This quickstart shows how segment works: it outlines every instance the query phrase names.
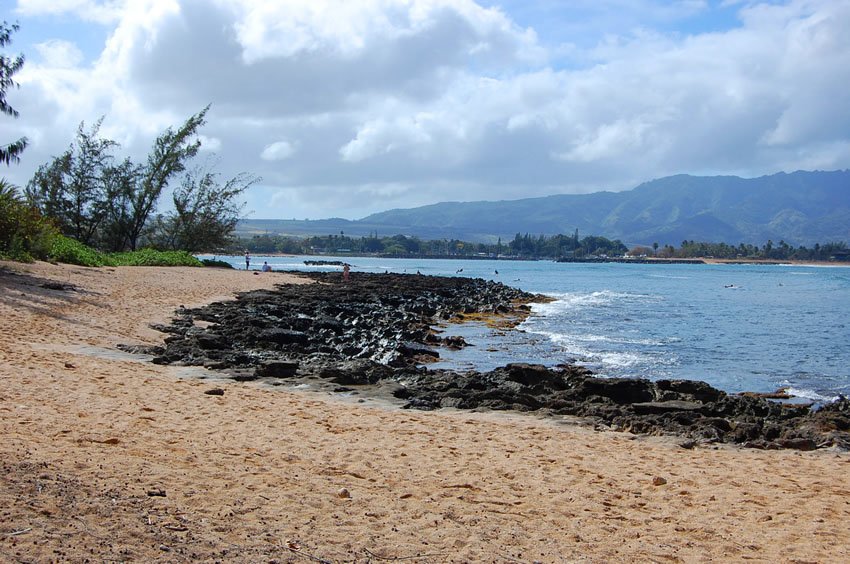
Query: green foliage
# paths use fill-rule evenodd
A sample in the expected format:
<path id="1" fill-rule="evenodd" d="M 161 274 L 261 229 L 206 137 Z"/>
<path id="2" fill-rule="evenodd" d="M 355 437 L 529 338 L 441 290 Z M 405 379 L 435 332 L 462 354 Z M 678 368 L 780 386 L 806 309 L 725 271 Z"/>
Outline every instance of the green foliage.
<path id="1" fill-rule="evenodd" d="M 185 251 L 160 251 L 149 248 L 136 251 L 115 253 L 102 253 L 75 240 L 58 234 L 46 258 L 54 262 L 93 267 L 112 266 L 185 266 L 200 267 L 204 264 L 191 254 Z"/>
<path id="2" fill-rule="evenodd" d="M 209 109 L 209 105 L 200 112 L 192 116 L 176 131 L 169 128 L 157 138 L 145 166 L 138 169 L 139 179 L 135 189 L 127 200 L 127 215 L 129 219 L 127 234 L 129 248 L 135 251 L 149 219 L 154 210 L 162 192 L 172 178 L 185 170 L 187 161 L 194 157 L 200 148 L 202 142 L 195 138 L 199 128 L 205 124 L 205 115 Z"/>
<path id="3" fill-rule="evenodd" d="M 204 266 L 197 258 L 185 250 L 175 251 L 161 251 L 148 248 L 134 252 L 103 253 L 72 238 L 61 234 L 49 219 L 41 215 L 37 209 L 27 204 L 19 195 L 16 187 L 0 178 L 0 259 L 30 262 L 35 259 L 39 259 L 90 267 L 113 266 Z"/>
<path id="4" fill-rule="evenodd" d="M 0 258 L 28 262 L 45 256 L 58 232 L 51 222 L 39 214 L 37 210 L 27 205 L 19 196 L 16 188 L 4 180 L 0 178 Z"/>
<path id="5" fill-rule="evenodd" d="M 54 218 L 63 234 L 88 245 L 96 245 L 99 228 L 106 216 L 110 201 L 105 189 L 104 178 L 112 166 L 113 158 L 111 151 L 117 146 L 116 142 L 98 137 L 103 117 L 86 132 L 84 122 L 79 125 L 74 143 L 63 154 L 39 168 L 27 186 L 27 196 L 30 202 L 46 215 Z"/>
<path id="6" fill-rule="evenodd" d="M 246 174 L 240 174 L 222 184 L 218 179 L 218 175 L 210 171 L 197 170 L 186 174 L 180 187 L 174 191 L 173 197 L 174 211 L 158 219 L 155 243 L 161 248 L 183 249 L 195 252 L 218 249 L 226 246 L 230 241 L 230 237 L 239 219 L 242 205 L 236 202 L 236 198 L 259 179 Z"/>
<path id="7" fill-rule="evenodd" d="M 572 236 L 560 234 L 550 237 L 542 235 L 535 237 L 525 234 L 524 236 L 517 233 L 513 241 L 508 244 L 508 249 L 505 254 L 531 258 L 557 258 L 565 256 L 582 257 L 590 255 L 599 256 L 621 256 L 629 249 L 619 240 L 610 240 L 604 237 L 590 235 L 579 240 L 578 231 Z"/>
<path id="8" fill-rule="evenodd" d="M 104 206 L 105 214 L 99 233 L 99 245 L 103 250 L 115 252 L 123 251 L 129 247 L 130 233 L 134 219 L 131 202 L 137 189 L 141 167 L 127 158 L 122 162 L 105 170 L 102 179 L 105 192 L 106 205 Z"/>
<path id="9" fill-rule="evenodd" d="M 283 236 L 261 235 L 236 241 L 228 250 L 238 254 L 246 249 L 255 254 L 270 253 L 299 254 L 377 254 L 397 256 L 455 257 L 466 256 L 513 258 L 547 258 L 601 256 L 616 257 L 623 256 L 629 249 L 620 241 L 598 236 L 580 238 L 577 231 L 573 235 L 537 236 L 517 234 L 512 242 L 505 245 L 500 241 L 495 244 L 474 243 L 455 240 L 436 240 L 424 241 L 417 238 L 400 235 L 379 238 L 375 236 L 355 238 L 342 235 L 313 236 L 306 238 Z M 775 245 L 772 240 L 761 246 L 741 243 L 737 246 L 721 243 L 696 242 L 684 240 L 679 248 L 669 245 L 636 246 L 632 254 L 670 258 L 703 258 L 820 261 L 848 260 L 850 250 L 845 242 L 815 244 L 812 248 L 790 246 L 784 240 Z"/>
<path id="10" fill-rule="evenodd" d="M 23 54 L 10 58 L 0 54 L 0 113 L 14 117 L 18 117 L 18 113 L 6 100 L 7 89 L 19 87 L 12 77 L 23 67 L 24 61 Z M 0 147 L 0 161 L 8 165 L 14 162 L 18 162 L 20 153 L 24 150 L 28 143 L 27 138 L 23 137 Z M 20 28 L 17 24 L 9 25 L 5 20 L 0 26 L 0 47 L 4 47 L 11 43 L 11 34 Z"/>
<path id="11" fill-rule="evenodd" d="M 50 261 L 91 267 L 114 266 L 109 257 L 87 246 L 72 238 L 62 235 L 58 235 L 54 240 L 46 258 Z"/>
<path id="12" fill-rule="evenodd" d="M 113 266 L 186 266 L 197 267 L 204 266 L 202 262 L 190 253 L 186 251 L 161 251 L 150 248 L 146 248 L 140 250 L 128 252 L 112 253 L 108 255 L 108 259 Z"/>
<path id="13" fill-rule="evenodd" d="M 589 236 L 579 240 L 577 231 L 574 235 L 557 235 L 553 237 L 524 235 L 517 234 L 514 240 L 505 246 L 500 240 L 495 244 L 461 241 L 456 239 L 427 240 L 401 235 L 380 238 L 373 236 L 356 238 L 343 235 L 314 236 L 306 238 L 281 236 L 259 235 L 249 239 L 240 239 L 228 250 L 235 252 L 246 249 L 253 253 L 313 254 L 320 253 L 338 254 L 347 253 L 401 256 L 453 257 L 460 256 L 490 257 L 557 258 L 564 256 L 583 256 L 589 254 L 615 256 L 621 256 L 628 250 L 619 240 L 612 241 L 603 237 Z"/>
<path id="14" fill-rule="evenodd" d="M 822 261 L 847 260 L 848 252 L 848 245 L 843 242 L 832 242 L 824 244 L 816 243 L 811 249 L 804 246 L 794 247 L 781 240 L 777 245 L 770 239 L 762 246 L 741 243 L 738 247 L 724 243 L 710 243 L 685 240 L 681 244 L 680 248 L 676 249 L 671 246 L 663 248 L 659 256 L 687 258 L 750 259 L 776 261 L 790 260 L 809 261 Z"/>
<path id="15" fill-rule="evenodd" d="M 151 218 L 163 190 L 175 176 L 185 171 L 187 162 L 196 155 L 200 147 L 196 132 L 203 123 L 208 107 L 191 117 L 176 131 L 169 128 L 157 138 L 145 164 L 134 164 L 129 158 L 117 163 L 112 152 L 119 146 L 116 142 L 100 137 L 99 132 L 102 118 L 87 131 L 81 122 L 74 141 L 64 153 L 41 166 L 27 185 L 26 194 L 30 203 L 44 215 L 55 219 L 63 234 L 106 252 L 133 250 L 153 239 Z M 203 203 L 235 197 L 239 176 L 217 192 L 204 194 Z M 227 215 L 226 221 L 210 226 L 201 221 L 194 225 L 194 239 L 205 236 L 205 228 L 232 231 L 236 220 Z M 226 209 L 220 212 L 226 215 L 239 208 L 228 200 Z M 220 239 L 223 234 L 217 233 L 211 238 Z M 209 215 L 209 208 L 200 211 Z"/>

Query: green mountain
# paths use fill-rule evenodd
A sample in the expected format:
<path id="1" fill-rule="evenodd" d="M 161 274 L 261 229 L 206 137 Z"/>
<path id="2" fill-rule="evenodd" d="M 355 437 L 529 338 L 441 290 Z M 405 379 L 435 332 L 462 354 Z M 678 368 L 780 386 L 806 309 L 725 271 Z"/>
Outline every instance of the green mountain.
<path id="1" fill-rule="evenodd" d="M 577 228 L 582 235 L 593 234 L 621 240 L 628 244 L 679 244 L 684 240 L 762 244 L 771 239 L 775 242 L 783 240 L 792 245 L 812 245 L 817 242 L 850 241 L 850 171 L 782 173 L 751 179 L 728 176 L 702 177 L 679 175 L 653 180 L 628 191 L 572 195 L 562 195 L 506 201 L 448 202 L 415 208 L 389 210 L 354 221 L 335 219 L 312 221 L 278 220 L 245 220 L 240 225 L 240 232 L 265 232 L 298 235 L 339 233 L 356 236 L 377 232 L 381 235 L 405 234 L 426 239 L 452 238 L 475 241 L 492 241 L 512 238 L 517 233 L 537 235 L 571 234 Z"/>

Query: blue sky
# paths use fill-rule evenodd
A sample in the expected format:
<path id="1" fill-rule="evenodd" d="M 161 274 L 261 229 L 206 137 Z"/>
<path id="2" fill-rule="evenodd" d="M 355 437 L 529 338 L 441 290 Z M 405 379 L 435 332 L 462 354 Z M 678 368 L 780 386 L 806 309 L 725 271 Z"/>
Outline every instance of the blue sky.
<path id="1" fill-rule="evenodd" d="M 21 161 L 0 174 L 23 187 L 37 167 L 67 148 L 78 125 L 105 117 L 101 133 L 121 143 L 120 155 L 143 159 L 156 135 L 211 103 L 203 134 L 204 160 L 213 159 L 226 177 L 244 171 L 263 177 L 246 195 L 246 212 L 257 218 L 359 218 L 376 211 L 454 200 L 501 200 L 552 194 L 628 189 L 650 179 L 678 173 L 756 176 L 782 171 L 850 169 L 850 33 L 850 0 L 744 1 L 552 0 L 326 0 L 265 2 L 252 0 L 0 0 L 1 18 L 21 25 L 5 55 L 25 54 L 27 63 L 17 77 L 21 88 L 7 95 L 21 118 L 1 117 L 3 137 L 27 136 L 31 142 Z"/>

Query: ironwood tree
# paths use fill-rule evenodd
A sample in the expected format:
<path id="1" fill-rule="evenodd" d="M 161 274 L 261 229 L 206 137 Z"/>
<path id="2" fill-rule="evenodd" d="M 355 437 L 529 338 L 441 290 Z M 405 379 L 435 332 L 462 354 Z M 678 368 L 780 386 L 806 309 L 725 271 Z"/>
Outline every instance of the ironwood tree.
<path id="1" fill-rule="evenodd" d="M 146 161 L 140 164 L 128 158 L 118 162 L 113 152 L 120 146 L 114 141 L 102 138 L 99 132 L 103 117 L 88 130 L 80 123 L 75 140 L 65 152 L 39 168 L 26 187 L 27 200 L 44 215 L 54 218 L 62 233 L 88 245 L 107 251 L 136 250 L 142 243 L 150 244 L 170 238 L 162 233 L 155 233 L 157 229 L 174 229 L 178 223 L 182 239 L 195 245 L 204 236 L 216 241 L 222 238 L 218 233 L 202 234 L 204 227 L 216 231 L 233 229 L 241 207 L 235 205 L 234 199 L 257 180 L 242 174 L 222 185 L 217 184 L 217 174 L 208 171 L 201 179 L 188 172 L 180 188 L 175 189 L 175 206 L 179 205 L 178 222 L 168 222 L 154 216 L 160 197 L 168 185 L 186 171 L 189 161 L 197 155 L 201 145 L 197 132 L 205 122 L 208 107 L 190 117 L 177 129 L 169 128 L 156 139 Z"/>

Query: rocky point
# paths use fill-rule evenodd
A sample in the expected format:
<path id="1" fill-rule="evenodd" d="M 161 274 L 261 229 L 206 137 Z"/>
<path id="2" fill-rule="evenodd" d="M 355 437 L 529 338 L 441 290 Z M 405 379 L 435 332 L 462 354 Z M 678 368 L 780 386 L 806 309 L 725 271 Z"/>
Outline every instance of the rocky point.
<path id="1" fill-rule="evenodd" d="M 844 398 L 824 406 L 783 403 L 754 395 L 731 395 L 698 381 L 595 378 L 586 368 L 569 365 L 550 367 L 530 364 L 511 364 L 489 372 L 429 370 L 428 361 L 439 357 L 441 348 L 468 346 L 460 337 L 441 337 L 437 328 L 440 323 L 461 321 L 470 314 L 486 314 L 518 321 L 530 313 L 529 303 L 548 299 L 495 282 L 468 278 L 413 275 L 352 273 L 348 283 L 337 273 L 297 274 L 311 278 L 314 284 L 279 284 L 273 290 L 242 293 L 234 300 L 191 309 L 180 309 L 170 325 L 154 326 L 167 334 L 164 346 L 146 349 L 155 363 L 203 366 L 238 380 L 267 379 L 274 382 L 315 379 L 331 383 L 337 391 L 351 391 L 354 385 L 365 395 L 377 387 L 387 390 L 407 408 L 426 409 L 443 408 L 509 410 L 578 417 L 607 428 L 641 434 L 671 434 L 683 437 L 682 446 L 723 442 L 759 448 L 812 449 L 826 447 L 850 448 L 850 401 Z"/>

